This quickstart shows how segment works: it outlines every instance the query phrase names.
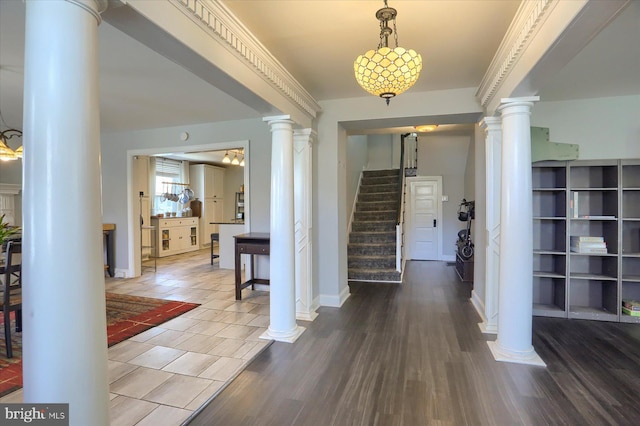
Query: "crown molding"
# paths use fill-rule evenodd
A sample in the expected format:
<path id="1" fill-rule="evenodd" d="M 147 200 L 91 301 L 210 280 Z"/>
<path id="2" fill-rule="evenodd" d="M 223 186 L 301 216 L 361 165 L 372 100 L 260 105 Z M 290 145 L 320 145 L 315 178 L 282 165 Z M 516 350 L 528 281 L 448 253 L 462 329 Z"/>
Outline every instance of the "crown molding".
<path id="1" fill-rule="evenodd" d="M 558 0 L 529 0 L 522 2 L 483 79 L 476 94 L 482 106 L 486 108 L 489 103 L 493 98 L 504 81 L 525 50 L 532 37 Z"/>
<path id="2" fill-rule="evenodd" d="M 231 11 L 218 0 L 169 0 L 181 10 L 212 37 L 222 44 L 229 51 L 244 62 L 258 75 L 278 91 L 283 94 L 313 119 L 321 109 L 318 103 L 304 88 L 249 30 L 233 15 Z"/>

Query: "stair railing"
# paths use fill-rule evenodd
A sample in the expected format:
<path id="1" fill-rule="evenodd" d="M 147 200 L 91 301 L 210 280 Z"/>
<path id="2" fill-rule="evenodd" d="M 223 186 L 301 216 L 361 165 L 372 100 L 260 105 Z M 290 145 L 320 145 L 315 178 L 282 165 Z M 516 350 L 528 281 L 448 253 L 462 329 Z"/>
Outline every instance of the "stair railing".
<path id="1" fill-rule="evenodd" d="M 398 194 L 399 192 L 397 211 L 398 212 L 396 228 L 396 269 L 398 272 L 402 272 L 403 255 L 403 244 L 404 210 L 404 191 L 403 191 L 405 180 L 405 139 L 409 134 L 401 134 L 400 159 L 398 186 Z"/>

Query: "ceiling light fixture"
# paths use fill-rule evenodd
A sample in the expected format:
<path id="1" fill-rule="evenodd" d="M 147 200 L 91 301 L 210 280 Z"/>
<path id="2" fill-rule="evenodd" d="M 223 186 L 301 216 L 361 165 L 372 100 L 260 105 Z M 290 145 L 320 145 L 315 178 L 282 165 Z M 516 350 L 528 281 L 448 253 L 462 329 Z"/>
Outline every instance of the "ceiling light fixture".
<path id="1" fill-rule="evenodd" d="M 240 164 L 238 164 L 242 167 L 246 166 L 245 165 L 245 160 L 243 155 L 241 162 L 240 160 Z"/>
<path id="2" fill-rule="evenodd" d="M 228 151 L 227 151 L 222 161 L 222 163 L 227 163 L 225 164 L 231 163 L 231 160 L 229 156 Z"/>
<path id="3" fill-rule="evenodd" d="M 437 124 L 429 124 L 427 125 L 422 125 L 414 126 L 415 129 L 419 132 L 431 132 L 435 130 L 438 126 Z"/>
<path id="4" fill-rule="evenodd" d="M 232 165 L 239 165 L 240 163 L 239 159 L 238 158 L 237 154 L 235 154 L 233 160 L 231 162 Z"/>
<path id="5" fill-rule="evenodd" d="M 15 129 L 8 129 L 0 132 L 0 161 L 13 161 L 23 157 L 23 147 L 21 146 L 15 150 L 11 149 L 7 144 L 8 140 L 15 136 L 22 137 L 22 131 Z"/>
<path id="6" fill-rule="evenodd" d="M 388 106 L 391 98 L 408 90 L 418 80 L 422 66 L 422 56 L 412 49 L 406 49 L 398 46 L 398 39 L 396 25 L 397 10 L 387 6 L 387 0 L 384 0 L 384 7 L 376 11 L 376 17 L 380 22 L 380 40 L 377 50 L 369 50 L 365 54 L 358 56 L 354 63 L 355 78 L 363 89 L 372 94 L 384 98 Z M 389 36 L 393 33 L 396 47 L 392 49 L 388 47 Z M 393 20 L 393 30 L 387 25 Z"/>

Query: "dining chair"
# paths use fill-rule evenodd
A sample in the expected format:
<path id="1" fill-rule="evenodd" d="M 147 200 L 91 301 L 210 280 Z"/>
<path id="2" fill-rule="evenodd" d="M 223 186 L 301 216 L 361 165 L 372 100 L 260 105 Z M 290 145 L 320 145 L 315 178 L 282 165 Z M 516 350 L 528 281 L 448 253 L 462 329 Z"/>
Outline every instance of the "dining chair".
<path id="1" fill-rule="evenodd" d="M 11 328 L 10 313 L 15 311 L 16 332 L 22 332 L 22 292 L 21 269 L 21 241 L 14 241 L 10 240 L 6 245 L 4 272 L 2 291 L 2 304 L 0 308 L 3 311 L 6 352 L 8 358 L 13 358 L 11 339 Z"/>

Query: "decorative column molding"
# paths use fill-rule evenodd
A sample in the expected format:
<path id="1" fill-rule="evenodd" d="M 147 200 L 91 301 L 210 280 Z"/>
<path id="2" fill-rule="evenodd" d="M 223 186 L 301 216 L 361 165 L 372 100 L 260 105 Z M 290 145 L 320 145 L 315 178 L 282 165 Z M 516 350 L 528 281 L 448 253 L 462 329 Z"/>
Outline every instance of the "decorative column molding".
<path id="1" fill-rule="evenodd" d="M 24 99 L 23 218 L 23 341 L 24 403 L 70 403 L 69 423 L 75 425 L 109 425 L 109 403 L 107 367 L 105 290 L 103 256 L 98 67 L 98 13 L 106 7 L 106 1 L 26 1 Z M 73 191 L 60 192 L 60 188 L 73 188 Z M 69 350 L 78 346 L 82 341 L 82 350 Z"/>
<path id="2" fill-rule="evenodd" d="M 485 171 L 486 193 L 486 209 L 485 213 L 486 229 L 485 266 L 485 285 L 484 318 L 483 322 L 479 324 L 481 331 L 488 334 L 496 334 L 498 329 L 498 301 L 499 279 L 500 237 L 500 210 L 501 166 L 501 134 L 502 130 L 500 117 L 485 117 L 479 124 L 485 131 Z"/>
<path id="3" fill-rule="evenodd" d="M 63 0 L 69 3 L 73 4 L 83 9 L 92 15 L 96 20 L 98 26 L 102 22 L 101 13 L 105 11 L 108 7 L 108 0 Z"/>
<path id="4" fill-rule="evenodd" d="M 303 333 L 304 329 L 296 324 L 295 281 L 295 253 L 294 208 L 293 155 L 293 121 L 287 116 L 267 117 L 263 119 L 269 124 L 272 134 L 271 183 L 270 234 L 270 326 L 259 338 L 292 343 Z"/>
<path id="5" fill-rule="evenodd" d="M 296 300 L 296 318 L 301 320 L 312 321 L 317 317 L 316 308 L 313 302 L 312 258 L 313 256 L 312 235 L 312 173 L 313 143 L 317 136 L 316 132 L 309 128 L 300 130 L 294 130 L 293 138 L 294 142 L 294 206 L 295 228 L 295 278 Z"/>
<path id="6" fill-rule="evenodd" d="M 532 344 L 533 240 L 530 114 L 531 108 L 538 97 L 503 98 L 499 110 L 502 116 L 502 148 L 501 152 L 502 176 L 501 182 L 500 237 L 498 321 L 497 341 L 488 344 L 495 359 L 499 361 L 545 366 L 545 362 L 537 355 Z"/>

